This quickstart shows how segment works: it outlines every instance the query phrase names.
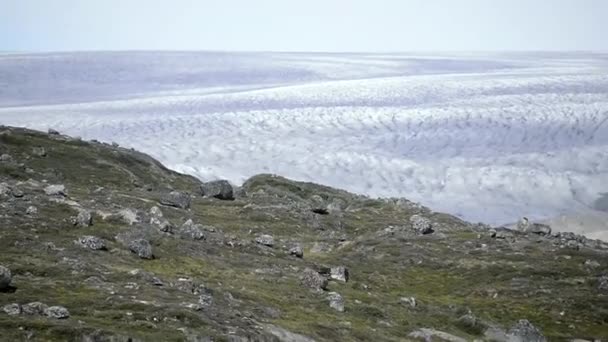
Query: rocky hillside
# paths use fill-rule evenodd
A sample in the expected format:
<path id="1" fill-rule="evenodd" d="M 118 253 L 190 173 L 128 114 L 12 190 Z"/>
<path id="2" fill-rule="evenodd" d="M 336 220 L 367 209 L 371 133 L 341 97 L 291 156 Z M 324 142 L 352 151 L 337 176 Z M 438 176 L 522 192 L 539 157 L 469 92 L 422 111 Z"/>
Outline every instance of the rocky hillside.
<path id="1" fill-rule="evenodd" d="M 66 137 L 54 131 L 45 133 L 0 126 L 0 335 L 2 340 L 67 341 L 537 341 L 558 341 L 608 339 L 608 244 L 573 234 L 552 233 L 550 227 L 522 220 L 516 231 L 468 223 L 402 199 L 371 199 L 315 184 L 298 182 L 271 175 L 254 176 L 238 189 L 223 181 L 202 184 L 195 178 L 170 171 L 149 156 L 118 146 Z"/>

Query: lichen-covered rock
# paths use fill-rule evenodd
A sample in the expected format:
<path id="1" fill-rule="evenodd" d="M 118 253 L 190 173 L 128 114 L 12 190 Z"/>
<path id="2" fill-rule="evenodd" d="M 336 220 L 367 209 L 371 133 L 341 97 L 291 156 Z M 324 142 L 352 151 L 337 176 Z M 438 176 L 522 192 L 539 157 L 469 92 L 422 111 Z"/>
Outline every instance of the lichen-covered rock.
<path id="1" fill-rule="evenodd" d="M 316 271 L 310 268 L 306 268 L 303 272 L 299 282 L 303 285 L 316 291 L 326 290 L 328 283 L 328 278 L 320 274 Z"/>
<path id="2" fill-rule="evenodd" d="M 330 272 L 330 279 L 335 280 L 343 282 L 348 282 L 349 276 L 349 272 L 347 268 L 343 266 L 339 266 L 335 267 L 331 267 Z"/>
<path id="3" fill-rule="evenodd" d="M 184 209 L 190 208 L 191 202 L 191 198 L 189 194 L 184 192 L 175 191 L 171 191 L 170 193 L 161 196 L 159 203 L 163 205 L 168 206 Z"/>
<path id="4" fill-rule="evenodd" d="M 415 214 L 417 215 L 412 215 L 410 218 L 410 222 L 412 226 L 412 227 L 416 233 L 424 235 L 433 233 L 434 231 L 432 227 L 432 222 L 428 219 L 419 215 Z"/>
<path id="5" fill-rule="evenodd" d="M 20 305 L 16 303 L 12 303 L 14 304 L 9 304 L 2 307 L 2 310 L 7 314 L 11 316 L 21 315 L 22 311 L 21 305 Z"/>
<path id="6" fill-rule="evenodd" d="M 65 186 L 61 184 L 57 185 L 48 185 L 44 190 L 45 194 L 49 196 L 58 196 L 63 197 L 67 196 L 67 192 Z"/>
<path id="7" fill-rule="evenodd" d="M 274 237 L 270 235 L 266 234 L 261 234 L 263 235 L 260 235 L 255 238 L 255 242 L 261 245 L 267 246 L 269 247 L 273 247 L 274 243 Z"/>
<path id="8" fill-rule="evenodd" d="M 69 312 L 65 307 L 59 306 L 50 306 L 52 307 L 47 307 L 44 311 L 44 315 L 50 318 L 59 319 L 65 319 L 70 317 L 70 313 Z"/>
<path id="9" fill-rule="evenodd" d="M 93 236 L 83 236 L 78 239 L 78 243 L 84 247 L 93 250 L 105 250 L 107 249 L 105 244 L 103 240 L 100 238 Z"/>
<path id="10" fill-rule="evenodd" d="M 12 275 L 10 269 L 4 266 L 0 265 L 0 291 L 8 289 L 12 280 Z"/>
<path id="11" fill-rule="evenodd" d="M 228 181 L 224 180 L 218 180 L 204 183 L 200 185 L 202 196 L 209 198 L 216 198 L 222 200 L 234 200 L 234 191 L 232 185 Z"/>
<path id="12" fill-rule="evenodd" d="M 508 332 L 507 331 L 508 342 L 546 342 L 546 339 L 540 330 L 533 325 L 527 320 L 523 319 L 518 321 L 514 326 L 510 328 Z"/>
<path id="13" fill-rule="evenodd" d="M 345 310 L 345 302 L 343 297 L 338 293 L 334 292 L 329 292 L 331 293 L 328 293 L 329 306 L 333 309 L 339 312 L 344 312 Z"/>
<path id="14" fill-rule="evenodd" d="M 153 259 L 154 257 L 151 244 L 147 240 L 143 239 L 136 239 L 128 242 L 128 247 L 131 252 L 137 254 L 140 258 L 145 259 Z"/>

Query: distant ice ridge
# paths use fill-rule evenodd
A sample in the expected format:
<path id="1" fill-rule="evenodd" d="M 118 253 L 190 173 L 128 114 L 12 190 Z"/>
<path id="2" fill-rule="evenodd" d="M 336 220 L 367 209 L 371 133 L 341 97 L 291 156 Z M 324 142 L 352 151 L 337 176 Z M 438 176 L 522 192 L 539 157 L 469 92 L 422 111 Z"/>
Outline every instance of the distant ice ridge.
<path id="1" fill-rule="evenodd" d="M 267 172 L 330 185 L 373 196 L 399 196 L 418 201 L 436 210 L 450 212 L 469 220 L 500 224 L 514 221 L 521 216 L 542 219 L 588 211 L 600 194 L 608 192 L 608 54 L 503 54 L 485 55 L 321 54 L 124 52 L 0 56 L 0 123 L 42 129 L 52 128 L 85 138 L 116 142 L 150 153 L 172 168 L 205 179 L 226 178 L 238 184 L 255 173 Z"/>

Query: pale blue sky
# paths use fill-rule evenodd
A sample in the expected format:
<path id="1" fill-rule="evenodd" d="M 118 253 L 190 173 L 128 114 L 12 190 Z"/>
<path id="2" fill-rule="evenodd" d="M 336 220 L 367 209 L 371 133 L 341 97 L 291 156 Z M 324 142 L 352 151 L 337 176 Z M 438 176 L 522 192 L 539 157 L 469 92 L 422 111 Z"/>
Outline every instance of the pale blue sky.
<path id="1" fill-rule="evenodd" d="M 126 50 L 155 49 L 192 50 L 352 51 L 473 51 L 502 50 L 608 50 L 608 0 L 326 0 L 80 0 L 0 0 L 0 51 Z"/>

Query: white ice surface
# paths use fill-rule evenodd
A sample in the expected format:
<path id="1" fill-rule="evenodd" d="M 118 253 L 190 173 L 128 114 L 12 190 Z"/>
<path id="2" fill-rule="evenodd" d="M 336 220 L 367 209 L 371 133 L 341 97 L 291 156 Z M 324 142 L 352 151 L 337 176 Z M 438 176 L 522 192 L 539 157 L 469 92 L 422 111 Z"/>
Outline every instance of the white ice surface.
<path id="1" fill-rule="evenodd" d="M 172 52 L 107 52 L 0 56 L 0 123 L 40 129 L 52 128 L 88 139 L 112 141 L 150 153 L 172 168 L 204 179 L 226 178 L 237 184 L 257 173 L 270 172 L 301 180 L 313 181 L 373 196 L 399 196 L 420 202 L 438 211 L 447 211 L 469 220 L 500 224 L 514 221 L 523 214 L 536 220 L 585 211 L 601 193 L 608 192 L 608 55 L 576 53 L 446 54 L 440 55 L 366 54 Z"/>

